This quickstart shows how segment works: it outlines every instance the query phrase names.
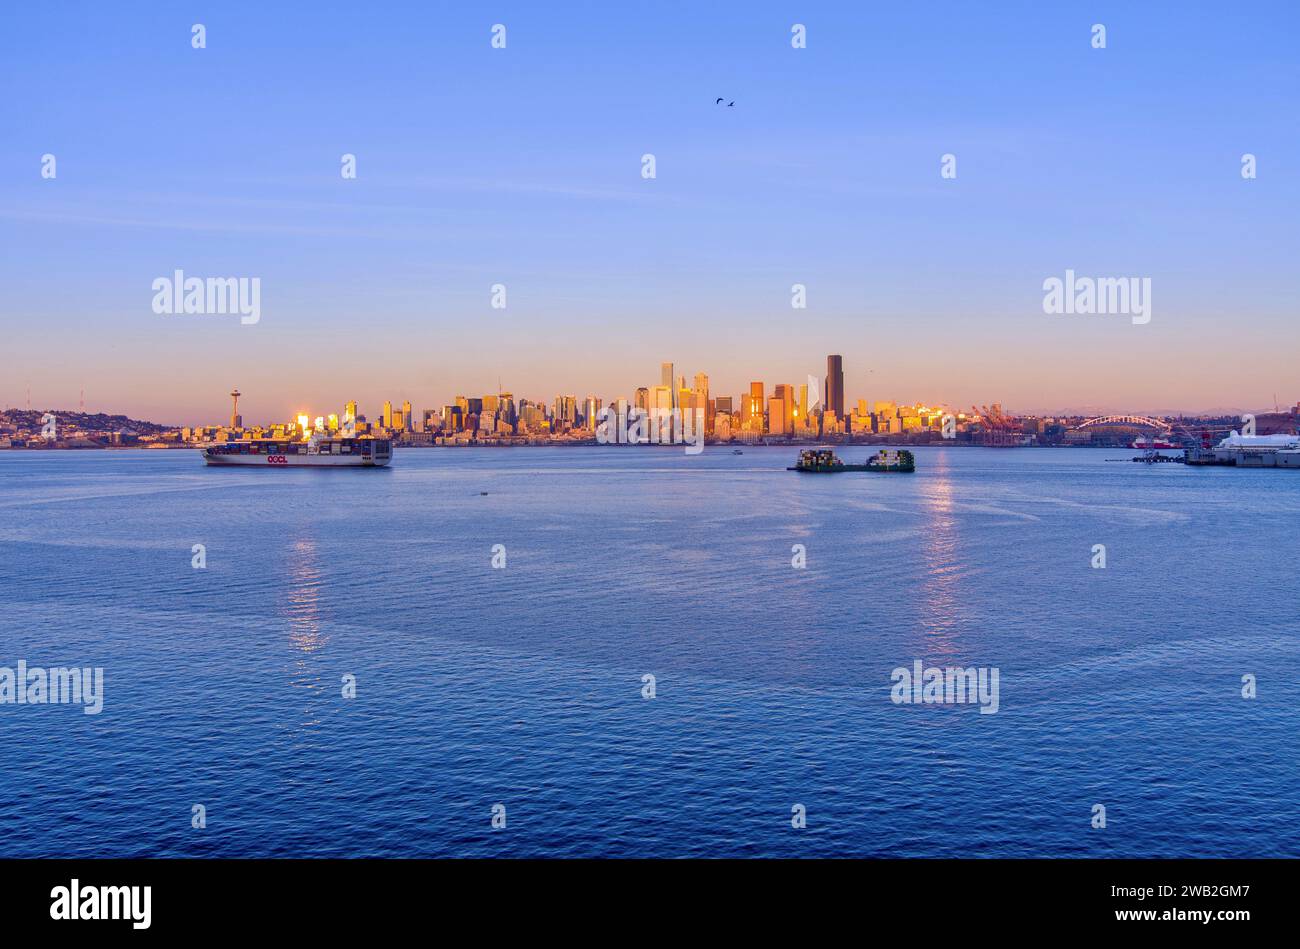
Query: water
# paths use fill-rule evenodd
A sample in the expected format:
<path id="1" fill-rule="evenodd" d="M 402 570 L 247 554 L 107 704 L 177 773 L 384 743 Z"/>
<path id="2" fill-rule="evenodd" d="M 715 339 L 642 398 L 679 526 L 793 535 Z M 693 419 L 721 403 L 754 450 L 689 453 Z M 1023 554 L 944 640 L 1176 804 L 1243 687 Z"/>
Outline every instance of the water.
<path id="1" fill-rule="evenodd" d="M 97 717 L 73 707 L 0 705 L 0 856 L 1188 856 L 1298 856 L 1300 686 L 1295 573 L 1300 474 L 1109 463 L 1130 451 L 919 449 L 917 475 L 794 475 L 791 450 L 622 450 L 608 447 L 400 451 L 392 470 L 205 469 L 192 451 L 0 453 L 0 664 L 104 666 L 105 708 Z M 977 706 L 893 705 L 890 672 L 915 661 L 1000 669 L 1000 711 L 981 715 Z M 1258 676 L 1258 699 L 1241 698 L 1242 675 Z M 491 829 L 492 805 L 506 805 L 507 828 Z M 791 829 L 792 805 L 806 806 L 807 828 Z M 192 569 L 192 545 L 206 545 L 206 570 Z M 792 569 L 792 545 L 806 545 L 807 568 Z M 206 807 L 207 828 L 191 828 L 192 805 Z M 1093 545 L 1106 545 L 1107 568 L 1092 569 Z M 1096 803 L 1106 805 L 1107 828 L 1089 826 Z M 341 697 L 343 675 L 356 675 L 357 698 Z M 642 699 L 642 675 L 656 676 L 656 698 Z M 494 544 L 505 545 L 506 568 L 491 567 Z"/>

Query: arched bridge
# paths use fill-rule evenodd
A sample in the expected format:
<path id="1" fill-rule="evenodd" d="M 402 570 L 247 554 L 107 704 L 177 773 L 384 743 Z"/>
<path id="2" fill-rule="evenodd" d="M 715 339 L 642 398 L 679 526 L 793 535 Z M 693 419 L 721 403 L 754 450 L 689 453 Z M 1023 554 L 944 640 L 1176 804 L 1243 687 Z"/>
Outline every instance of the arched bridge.
<path id="1" fill-rule="evenodd" d="M 1157 419 L 1133 415 L 1108 415 L 1087 420 L 1079 425 L 1079 429 L 1103 425 L 1126 425 L 1151 428 L 1167 432 L 1172 427 L 1167 423 Z"/>

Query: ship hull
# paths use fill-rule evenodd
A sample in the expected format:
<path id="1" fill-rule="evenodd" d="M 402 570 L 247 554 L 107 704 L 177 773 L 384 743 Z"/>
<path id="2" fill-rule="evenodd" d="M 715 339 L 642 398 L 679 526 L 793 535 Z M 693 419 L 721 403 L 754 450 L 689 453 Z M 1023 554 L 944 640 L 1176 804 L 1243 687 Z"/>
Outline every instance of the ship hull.
<path id="1" fill-rule="evenodd" d="M 913 473 L 915 470 L 914 466 L 904 466 L 900 465 L 888 467 L 881 466 L 861 465 L 845 465 L 826 467 L 790 467 L 786 470 L 804 473 L 815 473 L 865 472 L 880 473 Z"/>
<path id="2" fill-rule="evenodd" d="M 263 454 L 251 455 L 217 455 L 204 453 L 206 465 L 217 466 L 234 466 L 267 467 L 384 467 L 390 463 L 391 458 L 382 457 L 376 461 L 368 457 L 348 455 L 267 455 Z"/>

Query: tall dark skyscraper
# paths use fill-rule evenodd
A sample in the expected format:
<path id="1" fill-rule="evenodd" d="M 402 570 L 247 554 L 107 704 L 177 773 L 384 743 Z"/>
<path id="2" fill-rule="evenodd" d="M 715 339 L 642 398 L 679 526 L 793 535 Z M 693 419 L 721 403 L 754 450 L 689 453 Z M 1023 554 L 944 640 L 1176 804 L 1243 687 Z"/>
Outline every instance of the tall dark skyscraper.
<path id="1" fill-rule="evenodd" d="M 842 360 L 842 355 L 828 355 L 827 360 L 827 375 L 825 381 L 826 400 L 825 405 L 826 409 L 834 411 L 837 420 L 844 420 L 844 380 Z"/>

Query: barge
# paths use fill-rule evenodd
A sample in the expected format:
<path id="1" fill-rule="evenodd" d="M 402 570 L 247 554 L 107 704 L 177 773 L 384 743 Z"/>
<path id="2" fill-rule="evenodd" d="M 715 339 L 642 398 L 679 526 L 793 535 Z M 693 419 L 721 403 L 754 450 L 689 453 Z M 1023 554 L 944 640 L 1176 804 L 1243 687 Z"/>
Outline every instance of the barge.
<path id="1" fill-rule="evenodd" d="M 847 464 L 840 459 L 829 449 L 801 451 L 796 465 L 786 470 L 807 473 L 870 472 L 893 473 L 913 473 L 915 469 L 914 455 L 908 450 L 883 450 L 863 464 Z"/>

